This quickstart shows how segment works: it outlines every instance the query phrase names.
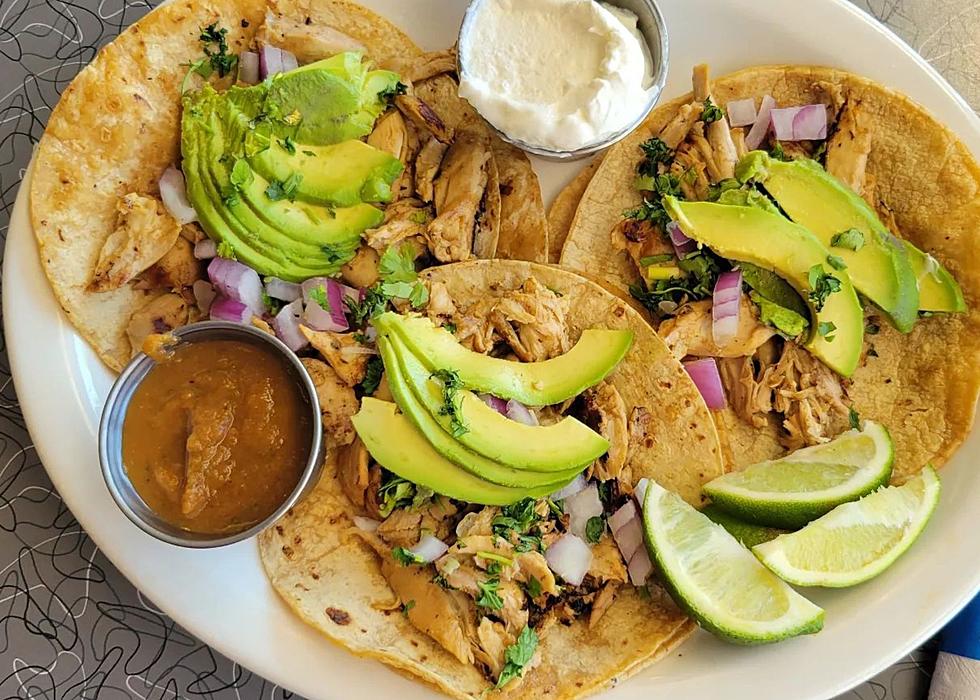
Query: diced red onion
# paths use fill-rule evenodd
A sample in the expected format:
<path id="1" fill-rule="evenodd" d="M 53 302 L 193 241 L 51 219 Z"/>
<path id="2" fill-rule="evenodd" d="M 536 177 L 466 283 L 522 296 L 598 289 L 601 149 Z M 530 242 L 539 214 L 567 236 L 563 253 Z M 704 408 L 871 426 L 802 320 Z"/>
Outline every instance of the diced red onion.
<path id="1" fill-rule="evenodd" d="M 265 282 L 265 290 L 269 297 L 286 302 L 291 302 L 299 299 L 302 295 L 302 291 L 299 284 L 290 282 L 274 277 L 268 277 Z"/>
<path id="2" fill-rule="evenodd" d="M 304 324 L 317 331 L 327 331 L 340 332 L 347 329 L 347 325 L 335 323 L 332 313 L 332 309 L 328 311 L 324 309 L 315 301 L 312 300 L 306 303 L 303 314 L 303 320 Z"/>
<path id="3" fill-rule="evenodd" d="M 638 511 L 636 506 L 632 501 L 628 501 L 611 515 L 608 521 L 610 529 L 614 534 L 621 528 L 626 525 L 629 521 L 638 517 Z"/>
<path id="4" fill-rule="evenodd" d="M 821 104 L 813 104 L 805 106 L 771 110 L 771 121 L 775 138 L 780 141 L 818 140 L 826 138 L 827 132 L 827 122 L 826 107 Z"/>
<path id="5" fill-rule="evenodd" d="M 296 352 L 308 345 L 308 340 L 299 327 L 303 308 L 302 300 L 298 299 L 283 307 L 275 317 L 272 324 L 277 336 L 292 350 Z"/>
<path id="6" fill-rule="evenodd" d="M 263 45 L 259 53 L 259 75 L 260 79 L 264 79 L 270 76 L 278 73 L 287 72 L 298 67 L 298 62 L 295 56 L 291 53 L 271 45 Z"/>
<path id="7" fill-rule="evenodd" d="M 160 178 L 158 184 L 161 198 L 165 207 L 178 223 L 182 225 L 198 220 L 197 213 L 190 203 L 187 197 L 185 180 L 183 174 L 175 166 L 171 165 L 164 172 Z"/>
<path id="8" fill-rule="evenodd" d="M 211 259 L 217 256 L 217 246 L 214 240 L 207 237 L 196 243 L 193 250 L 194 257 L 199 260 Z"/>
<path id="9" fill-rule="evenodd" d="M 523 424 L 531 426 L 538 426 L 539 422 L 536 416 L 526 406 L 512 399 L 507 401 L 506 405 L 505 414 L 510 419 Z"/>
<path id="10" fill-rule="evenodd" d="M 488 406 L 499 413 L 506 416 L 507 402 L 506 400 L 494 396 L 490 394 L 481 393 L 477 396 Z"/>
<path id="11" fill-rule="evenodd" d="M 230 299 L 243 303 L 255 314 L 260 314 L 264 312 L 265 306 L 262 296 L 263 286 L 258 274 L 255 270 L 237 261 L 219 257 L 214 257 L 208 265 L 208 275 L 210 280 L 220 294 Z"/>
<path id="12" fill-rule="evenodd" d="M 309 278 L 301 284 L 302 296 L 305 303 L 304 319 L 308 325 L 316 330 L 341 332 L 349 329 L 349 323 L 346 317 L 346 305 L 343 300 L 345 289 L 351 289 L 331 279 L 323 277 Z M 311 293 L 318 288 L 323 288 L 330 310 L 325 309 L 311 297 Z"/>
<path id="13" fill-rule="evenodd" d="M 569 528 L 570 532 L 585 539 L 588 520 L 594 517 L 601 516 L 603 512 L 603 507 L 598 494 L 598 487 L 593 483 L 577 493 L 565 499 L 565 512 L 570 515 Z"/>
<path id="14" fill-rule="evenodd" d="M 695 361 L 683 362 L 684 367 L 694 382 L 709 408 L 715 410 L 723 409 L 726 405 L 726 398 L 715 358 L 704 358 Z"/>
<path id="15" fill-rule="evenodd" d="M 568 484 L 550 495 L 549 499 L 555 501 L 567 498 L 578 493 L 587 487 L 587 481 L 582 473 Z"/>
<path id="16" fill-rule="evenodd" d="M 649 576 L 653 570 L 653 565 L 645 546 L 639 546 L 628 564 L 628 572 L 631 583 L 635 586 L 641 586 L 645 584 Z"/>
<path id="17" fill-rule="evenodd" d="M 750 150 L 755 150 L 762 144 L 769 130 L 771 112 L 776 106 L 776 101 L 769 95 L 765 95 L 762 99 L 756 120 L 746 137 L 746 147 Z"/>
<path id="18" fill-rule="evenodd" d="M 221 296 L 217 296 L 213 301 L 210 308 L 210 320 L 216 320 L 229 321 L 244 324 L 248 324 L 254 315 L 251 309 L 245 304 L 237 300 Z"/>
<path id="19" fill-rule="evenodd" d="M 739 326 L 742 274 L 740 270 L 721 273 L 718 277 L 713 292 L 712 319 L 712 334 L 715 345 L 722 346 L 726 344 L 736 336 Z"/>
<path id="20" fill-rule="evenodd" d="M 193 293 L 198 307 L 202 314 L 208 314 L 212 304 L 217 294 L 212 284 L 204 280 L 196 280 L 192 286 Z"/>
<path id="21" fill-rule="evenodd" d="M 260 58 L 257 52 L 246 51 L 239 54 L 238 67 L 238 81 L 249 84 L 257 84 L 260 80 Z"/>
<path id="22" fill-rule="evenodd" d="M 640 510 L 642 511 L 646 491 L 649 481 L 647 478 L 641 478 L 635 486 L 633 494 L 638 504 Z"/>
<path id="23" fill-rule="evenodd" d="M 684 258 L 691 253 L 697 250 L 697 242 L 685 235 L 677 222 L 672 221 L 667 224 L 666 230 L 679 260 Z"/>
<path id="24" fill-rule="evenodd" d="M 755 106 L 755 102 L 753 98 L 731 101 L 726 104 L 730 124 L 734 127 L 739 127 L 754 124 L 757 116 L 757 112 Z"/>
<path id="25" fill-rule="evenodd" d="M 626 562 L 631 560 L 637 549 L 643 547 L 643 532 L 641 520 L 637 517 L 631 520 L 625 525 L 614 533 L 614 538 Z"/>
<path id="26" fill-rule="evenodd" d="M 432 535 L 425 535 L 418 544 L 410 549 L 411 552 L 422 559 L 425 563 L 429 563 L 433 562 L 445 553 L 448 549 L 448 545 Z"/>
<path id="27" fill-rule="evenodd" d="M 581 584 L 591 565 L 593 557 L 592 549 L 579 537 L 568 532 L 551 545 L 545 552 L 545 557 L 551 570 L 560 576 L 569 584 L 575 586 Z"/>
<path id="28" fill-rule="evenodd" d="M 367 532 L 375 532 L 381 523 L 377 520 L 357 515 L 353 516 L 353 517 L 354 524 L 361 530 Z"/>

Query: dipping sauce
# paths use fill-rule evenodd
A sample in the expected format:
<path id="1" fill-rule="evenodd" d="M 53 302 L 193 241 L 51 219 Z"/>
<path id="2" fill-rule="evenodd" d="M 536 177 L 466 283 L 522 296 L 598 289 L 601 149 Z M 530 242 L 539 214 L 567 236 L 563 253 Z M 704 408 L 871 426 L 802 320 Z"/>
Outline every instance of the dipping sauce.
<path id="1" fill-rule="evenodd" d="M 267 347 L 238 340 L 213 340 L 176 345 L 147 375 L 132 396 L 123 425 L 122 452 L 127 475 L 144 502 L 165 521 L 190 531 L 211 534 L 240 532 L 269 516 L 288 498 L 300 479 L 309 457 L 313 436 L 310 408 L 299 383 L 286 362 Z"/>
<path id="2" fill-rule="evenodd" d="M 460 93 L 494 126 L 515 140 L 553 150 L 571 151 L 597 143 L 625 129 L 642 114 L 650 100 L 649 90 L 653 82 L 653 67 L 649 49 L 637 27 L 637 16 L 625 10 L 591 0 L 477 0 L 460 42 Z"/>

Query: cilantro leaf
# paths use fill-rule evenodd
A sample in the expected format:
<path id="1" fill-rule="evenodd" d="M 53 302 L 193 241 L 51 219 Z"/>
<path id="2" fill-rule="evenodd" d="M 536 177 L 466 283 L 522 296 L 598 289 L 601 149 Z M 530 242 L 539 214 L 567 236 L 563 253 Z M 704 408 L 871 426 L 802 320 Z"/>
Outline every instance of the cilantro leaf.
<path id="1" fill-rule="evenodd" d="M 853 408 L 849 408 L 849 423 L 851 428 L 856 430 L 860 430 L 860 417 L 858 412 Z"/>
<path id="2" fill-rule="evenodd" d="M 542 587 L 540 581 L 532 575 L 529 578 L 525 586 L 525 589 L 529 597 L 536 598 L 542 594 Z"/>
<path id="3" fill-rule="evenodd" d="M 828 342 L 833 341 L 835 337 L 833 334 L 836 329 L 835 323 L 829 322 L 820 322 L 817 326 L 817 331 L 820 336 L 825 337 Z"/>
<path id="4" fill-rule="evenodd" d="M 786 155 L 782 144 L 778 141 L 776 141 L 769 151 L 769 155 L 774 159 L 786 162 L 793 160 Z"/>
<path id="5" fill-rule="evenodd" d="M 273 201 L 278 201 L 284 199 L 294 200 L 296 191 L 303 177 L 301 173 L 294 172 L 284 181 L 271 180 L 265 191 L 266 196 Z"/>
<path id="6" fill-rule="evenodd" d="M 415 264 L 414 247 L 409 245 L 389 246 L 382 255 L 379 262 L 379 275 L 387 282 L 414 282 L 417 278 Z"/>
<path id="7" fill-rule="evenodd" d="M 592 544 L 596 544 L 600 541 L 605 529 L 605 521 L 602 516 L 594 516 L 588 519 L 585 532 L 587 541 Z"/>
<path id="8" fill-rule="evenodd" d="M 212 69 L 218 72 L 219 77 L 224 77 L 233 71 L 238 64 L 238 55 L 228 53 L 227 28 L 218 28 L 216 23 L 212 23 L 201 30 L 199 38 L 203 46 L 203 51 Z"/>
<path id="9" fill-rule="evenodd" d="M 838 292 L 841 288 L 841 283 L 839 279 L 830 274 L 825 272 L 822 265 L 816 264 L 809 269 L 808 274 L 808 280 L 811 290 L 808 295 L 809 300 L 817 311 L 821 310 L 830 294 Z"/>
<path id="10" fill-rule="evenodd" d="M 724 114 L 720 108 L 712 102 L 711 98 L 707 97 L 703 103 L 703 110 L 701 116 L 701 121 L 705 124 L 709 124 L 718 121 L 723 118 Z"/>
<path id="11" fill-rule="evenodd" d="M 331 306 L 324 285 L 320 285 L 309 290 L 309 297 L 321 307 L 324 311 L 331 312 Z"/>
<path id="12" fill-rule="evenodd" d="M 379 92 L 378 95 L 379 100 L 389 103 L 397 96 L 406 94 L 407 90 L 407 85 L 399 81 L 393 86 L 385 89 Z"/>
<path id="13" fill-rule="evenodd" d="M 414 553 L 407 549 L 399 546 L 392 549 L 392 556 L 397 562 L 403 566 L 407 566 L 417 564 L 421 564 L 425 563 L 423 557 Z"/>
<path id="14" fill-rule="evenodd" d="M 539 640 L 537 635 L 531 627 L 525 626 L 514 643 L 505 650 L 505 664 L 497 680 L 496 687 L 501 688 L 513 679 L 523 675 L 524 669 L 531 661 L 537 649 Z"/>
<path id="15" fill-rule="evenodd" d="M 492 576 L 483 581 L 477 582 L 477 586 L 480 591 L 480 595 L 475 601 L 478 606 L 493 610 L 499 610 L 503 608 L 503 601 L 497 592 L 499 588 L 499 578 Z"/>
<path id="16" fill-rule="evenodd" d="M 469 431 L 460 414 L 460 406 L 457 393 L 463 387 L 457 371 L 445 369 L 438 369 L 429 376 L 438 380 L 442 383 L 443 400 L 444 404 L 439 410 L 439 414 L 450 416 L 451 435 L 456 439 Z"/>
<path id="17" fill-rule="evenodd" d="M 284 139 L 280 140 L 279 142 L 283 149 L 287 151 L 291 155 L 296 153 L 296 147 L 295 143 L 291 137 L 287 135 Z"/>
<path id="18" fill-rule="evenodd" d="M 379 356 L 375 355 L 370 357 L 367 363 L 364 377 L 358 386 L 362 395 L 371 395 L 376 391 L 380 383 L 384 369 L 383 362 Z"/>
<path id="19" fill-rule="evenodd" d="M 386 518 L 397 508 L 406 507 L 411 504 L 415 495 L 415 486 L 410 482 L 389 472 L 384 472 L 383 482 L 378 491 L 379 510 L 381 516 Z"/>
<path id="20" fill-rule="evenodd" d="M 844 248 L 854 251 L 860 250 L 865 243 L 865 237 L 862 231 L 855 228 L 851 228 L 833 235 L 830 242 L 831 247 Z"/>
<path id="21" fill-rule="evenodd" d="M 827 261 L 830 266 L 837 270 L 843 270 L 847 268 L 847 265 L 841 257 L 833 255 L 827 256 Z"/>
<path id="22" fill-rule="evenodd" d="M 644 142 L 638 147 L 642 150 L 644 156 L 637 167 L 637 172 L 642 176 L 656 176 L 658 173 L 658 166 L 662 164 L 667 168 L 672 163 L 675 155 L 674 150 L 667 146 L 665 142 L 658 137 L 654 137 Z"/>
<path id="23" fill-rule="evenodd" d="M 359 301 L 350 296 L 344 295 L 344 302 L 348 309 L 348 313 L 352 320 L 354 326 L 358 327 L 368 320 L 382 313 L 387 306 L 390 297 L 383 292 L 380 285 L 376 285 L 365 290 L 364 299 Z"/>
<path id="24" fill-rule="evenodd" d="M 401 606 L 401 612 L 407 616 L 408 612 L 415 607 L 417 601 L 413 600 L 409 600 Z"/>

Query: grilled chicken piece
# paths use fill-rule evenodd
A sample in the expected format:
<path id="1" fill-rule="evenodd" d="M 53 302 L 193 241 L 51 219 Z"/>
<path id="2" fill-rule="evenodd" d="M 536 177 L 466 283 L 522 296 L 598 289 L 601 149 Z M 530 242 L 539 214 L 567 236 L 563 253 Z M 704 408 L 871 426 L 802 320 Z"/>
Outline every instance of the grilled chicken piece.
<path id="1" fill-rule="evenodd" d="M 191 286 L 196 281 L 203 278 L 202 271 L 202 262 L 196 259 L 193 254 L 193 244 L 182 236 L 178 236 L 174 244 L 166 254 L 140 275 L 140 280 L 136 286 L 145 289 L 164 289 L 178 291 L 183 288 Z"/>
<path id="2" fill-rule="evenodd" d="M 686 198 L 693 201 L 702 201 L 708 199 L 710 182 L 706 173 L 707 167 L 699 151 L 690 143 L 685 143 L 680 146 L 675 153 L 674 161 L 670 167 L 670 171 L 678 180 L 681 188 Z"/>
<path id="3" fill-rule="evenodd" d="M 683 306 L 676 316 L 663 320 L 658 329 L 658 333 L 664 340 L 678 359 L 688 355 L 707 357 L 731 357 L 750 356 L 764 343 L 775 334 L 774 329 L 761 323 L 758 319 L 755 307 L 743 293 L 740 300 L 740 310 L 738 330 L 734 337 L 720 347 L 715 343 L 712 330 L 712 303 L 710 299 L 693 302 Z"/>
<path id="4" fill-rule="evenodd" d="M 841 113 L 834 133 L 827 146 L 825 165 L 827 172 L 842 181 L 858 194 L 863 194 L 865 187 L 865 175 L 868 157 L 871 147 L 872 133 L 866 122 L 866 117 L 855 100 L 848 100 Z"/>
<path id="5" fill-rule="evenodd" d="M 699 122 L 692 127 L 689 137 L 690 142 L 696 150 L 705 166 L 710 182 L 716 183 L 723 179 L 721 168 L 716 160 L 716 155 L 713 148 L 704 135 L 704 128 L 702 123 Z"/>
<path id="6" fill-rule="evenodd" d="M 395 594 L 403 604 L 414 601 L 414 605 L 407 608 L 406 614 L 410 622 L 418 629 L 432 638 L 463 664 L 473 664 L 474 657 L 467 631 L 471 624 L 468 620 L 476 615 L 471 602 L 464 596 L 444 589 L 432 580 L 432 572 L 428 567 L 404 566 L 399 564 L 388 554 L 380 554 L 382 574 Z"/>
<path id="7" fill-rule="evenodd" d="M 508 632 L 503 624 L 491 620 L 483 616 L 477 629 L 477 635 L 479 643 L 479 649 L 477 656 L 489 669 L 494 679 L 498 678 L 506 662 L 505 655 L 506 649 L 516 641 L 516 637 Z"/>
<path id="8" fill-rule="evenodd" d="M 618 478 L 623 470 L 629 450 L 629 437 L 627 429 L 627 417 L 625 404 L 617 389 L 610 382 L 604 381 L 582 393 L 581 398 L 575 407 L 581 412 L 582 421 L 609 441 L 609 450 L 596 460 L 591 467 L 593 476 L 601 481 Z"/>
<path id="9" fill-rule="evenodd" d="M 385 543 L 394 546 L 412 547 L 419 542 L 423 534 L 430 533 L 442 540 L 449 538 L 451 521 L 457 512 L 456 506 L 447 498 L 435 495 L 429 503 L 417 508 L 400 508 L 393 511 L 378 527 L 377 534 Z"/>
<path id="10" fill-rule="evenodd" d="M 729 404 L 740 418 L 759 430 L 768 424 L 768 416 L 772 410 L 772 389 L 763 379 L 765 369 L 757 375 L 753 356 L 743 357 L 719 358 L 718 363 L 719 371 Z"/>
<path id="11" fill-rule="evenodd" d="M 673 254 L 674 250 L 668 239 L 662 235 L 659 228 L 648 220 L 621 219 L 611 233 L 611 241 L 614 249 L 624 251 L 629 255 L 637 269 L 642 275 L 643 269 L 639 260 L 649 256 L 665 254 Z"/>
<path id="12" fill-rule="evenodd" d="M 364 378 L 368 361 L 373 353 L 355 339 L 353 334 L 327 331 L 316 331 L 304 325 L 300 325 L 300 330 L 315 349 L 319 352 L 334 371 L 350 388 L 361 382 Z"/>
<path id="13" fill-rule="evenodd" d="M 301 362 L 308 371 L 315 386 L 320 407 L 325 435 L 332 440 L 335 446 L 350 445 L 356 435 L 350 418 L 359 410 L 359 404 L 353 389 L 345 383 L 329 365 L 322 361 L 311 358 L 302 358 Z"/>
<path id="14" fill-rule="evenodd" d="M 591 548 L 593 557 L 587 574 L 600 583 L 611 581 L 626 582 L 628 578 L 628 572 L 618 547 L 611 536 L 605 534 L 600 541 Z"/>
<path id="15" fill-rule="evenodd" d="M 341 268 L 341 277 L 348 284 L 355 287 L 366 288 L 373 286 L 379 279 L 378 267 L 380 258 L 378 252 L 370 246 L 362 243 L 358 248 L 353 258 Z"/>
<path id="16" fill-rule="evenodd" d="M 369 484 L 370 475 L 369 466 L 369 453 L 360 438 L 356 436 L 350 445 L 343 446 L 338 449 L 337 466 L 337 471 L 339 482 L 344 493 L 357 508 L 365 508 L 366 494 Z"/>
<path id="17" fill-rule="evenodd" d="M 454 262 L 468 259 L 471 254 L 476 218 L 488 181 L 488 162 L 491 156 L 489 135 L 478 131 L 460 130 L 445 156 L 440 174 L 435 182 L 434 193 L 436 217 L 429 225 L 426 235 L 433 255 L 441 262 Z"/>
<path id="18" fill-rule="evenodd" d="M 313 22 L 311 18 L 305 16 L 302 21 L 271 11 L 266 12 L 265 23 L 257 30 L 256 37 L 258 43 L 272 45 L 290 52 L 296 56 L 300 64 L 310 63 L 342 52 L 351 51 L 365 52 L 366 48 L 357 40 L 327 25 Z"/>
<path id="19" fill-rule="evenodd" d="M 567 302 L 533 278 L 526 280 L 519 291 L 511 292 L 499 299 L 490 313 L 490 320 L 497 331 L 522 361 L 531 362 L 546 360 L 564 353 L 570 346 L 565 318 Z"/>
<path id="20" fill-rule="evenodd" d="M 674 117 L 661 131 L 659 137 L 668 147 L 675 149 L 686 139 L 691 129 L 699 119 L 704 107 L 691 103 L 681 106 Z"/>
<path id="21" fill-rule="evenodd" d="M 429 203 L 434 199 L 434 181 L 445 156 L 448 146 L 434 137 L 430 137 L 422 147 L 415 161 L 414 167 L 415 171 L 415 190 L 419 198 L 424 202 Z"/>
<path id="22" fill-rule="evenodd" d="M 378 121 L 374 129 L 367 139 L 367 143 L 379 149 L 389 153 L 402 162 L 404 169 L 392 186 L 393 200 L 398 201 L 406 197 L 411 197 L 414 193 L 414 183 L 413 162 L 419 149 L 419 141 L 415 128 L 405 121 L 401 113 L 396 110 L 390 110 Z"/>
<path id="23" fill-rule="evenodd" d="M 179 294 L 169 293 L 158 296 L 132 314 L 127 329 L 127 334 L 131 343 L 132 353 L 135 354 L 141 350 L 146 337 L 152 334 L 163 333 L 187 324 L 189 316 L 189 305 Z"/>
<path id="24" fill-rule="evenodd" d="M 539 581 L 542 594 L 558 595 L 558 587 L 554 576 L 544 556 L 538 552 L 524 552 L 517 555 L 514 566 L 508 569 L 507 573 L 516 580 L 528 583 L 532 577 Z"/>
<path id="25" fill-rule="evenodd" d="M 498 172 L 495 158 L 492 155 L 487 164 L 488 172 L 488 181 L 478 210 L 477 221 L 474 230 L 474 236 L 472 252 L 477 258 L 486 259 L 493 259 L 496 255 L 499 241 L 502 210 L 502 199 Z"/>
<path id="26" fill-rule="evenodd" d="M 397 108 L 407 117 L 422 131 L 430 134 L 441 142 L 447 144 L 452 143 L 454 138 L 454 130 L 449 126 L 443 120 L 430 105 L 417 96 L 410 92 L 403 95 L 396 96 L 394 101 Z"/>
<path id="27" fill-rule="evenodd" d="M 457 312 L 456 307 L 445 284 L 438 281 L 429 282 L 429 300 L 426 309 L 426 315 L 438 325 L 443 325 L 451 321 Z"/>
<path id="28" fill-rule="evenodd" d="M 603 586 L 593 602 L 588 622 L 588 626 L 590 630 L 594 628 L 598 622 L 616 600 L 616 596 L 621 583 L 617 581 L 608 581 Z"/>
<path id="29" fill-rule="evenodd" d="M 117 216 L 115 229 L 103 244 L 89 289 L 95 292 L 103 292 L 120 288 L 159 260 L 172 248 L 180 235 L 181 226 L 169 213 L 158 198 L 131 193 L 120 198 L 116 206 Z"/>
<path id="30" fill-rule="evenodd" d="M 734 176 L 734 168 L 738 158 L 737 150 L 731 134 L 730 126 L 724 109 L 722 109 L 722 116 L 717 120 L 707 125 L 707 140 L 714 152 L 714 162 L 719 172 L 719 179 L 726 179 Z M 703 105 L 705 101 L 711 98 L 709 73 L 707 64 L 698 64 L 693 70 L 693 83 L 695 100 Z"/>
<path id="31" fill-rule="evenodd" d="M 398 73 L 402 78 L 416 83 L 446 73 L 455 73 L 457 69 L 457 54 L 455 46 L 444 50 L 428 52 L 417 58 L 392 62 L 391 69 Z"/>
<path id="32" fill-rule="evenodd" d="M 744 129 L 740 127 L 731 127 L 731 138 L 734 145 L 737 159 L 741 159 L 748 151 L 745 140 L 746 133 Z"/>
<path id="33" fill-rule="evenodd" d="M 382 252 L 390 246 L 413 237 L 424 237 L 432 219 L 429 207 L 414 199 L 402 199 L 386 208 L 384 221 L 381 226 L 364 231 L 363 236 L 368 245 L 377 251 Z"/>

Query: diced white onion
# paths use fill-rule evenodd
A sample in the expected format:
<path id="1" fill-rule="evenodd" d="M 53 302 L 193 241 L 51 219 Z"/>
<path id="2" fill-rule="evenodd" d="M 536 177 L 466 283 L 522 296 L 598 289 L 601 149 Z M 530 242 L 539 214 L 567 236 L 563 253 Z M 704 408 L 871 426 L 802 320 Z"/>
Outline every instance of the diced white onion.
<path id="1" fill-rule="evenodd" d="M 432 535 L 425 535 L 418 544 L 411 548 L 411 552 L 427 563 L 433 562 L 445 553 L 448 549 L 448 545 Z"/>
<path id="2" fill-rule="evenodd" d="M 353 516 L 354 524 L 361 530 L 367 532 L 375 532 L 380 525 L 379 521 L 369 518 L 357 515 Z"/>
<path id="3" fill-rule="evenodd" d="M 171 165 L 164 172 L 160 178 L 158 184 L 162 201 L 168 211 L 181 225 L 196 221 L 198 217 L 196 212 L 188 200 L 184 175 L 175 166 Z"/>
<path id="4" fill-rule="evenodd" d="M 567 498 L 578 493 L 587 487 L 587 481 L 583 474 L 579 474 L 575 479 L 565 486 L 549 496 L 549 499 L 555 501 Z"/>
<path id="5" fill-rule="evenodd" d="M 603 509 L 596 484 L 593 483 L 577 493 L 565 499 L 565 512 L 570 515 L 569 531 L 581 538 L 586 539 L 586 529 L 589 519 L 602 515 Z"/>
<path id="6" fill-rule="evenodd" d="M 629 563 L 628 567 L 628 571 L 631 583 L 635 586 L 641 586 L 645 584 L 649 576 L 653 570 L 653 565 L 645 546 L 640 546 L 636 551 Z"/>
<path id="7" fill-rule="evenodd" d="M 560 576 L 569 584 L 576 586 L 581 584 L 591 565 L 593 557 L 592 550 L 582 539 L 568 532 L 551 545 L 545 552 L 545 557 L 551 570 Z"/>
<path id="8" fill-rule="evenodd" d="M 631 561 L 637 550 L 643 546 L 643 532 L 641 520 L 637 516 L 614 533 L 614 538 L 623 556 L 625 561 Z"/>
<path id="9" fill-rule="evenodd" d="M 746 99 L 731 101 L 726 104 L 730 124 L 734 127 L 739 127 L 754 124 L 757 116 L 754 99 L 748 98 Z"/>
<path id="10" fill-rule="evenodd" d="M 776 101 L 769 95 L 765 95 L 762 100 L 756 120 L 746 137 L 746 147 L 750 150 L 755 150 L 762 144 L 769 130 L 771 112 L 776 106 Z"/>
<path id="11" fill-rule="evenodd" d="M 610 529 L 614 533 L 625 525 L 631 520 L 638 516 L 638 510 L 633 501 L 628 501 L 611 515 L 608 521 Z"/>

